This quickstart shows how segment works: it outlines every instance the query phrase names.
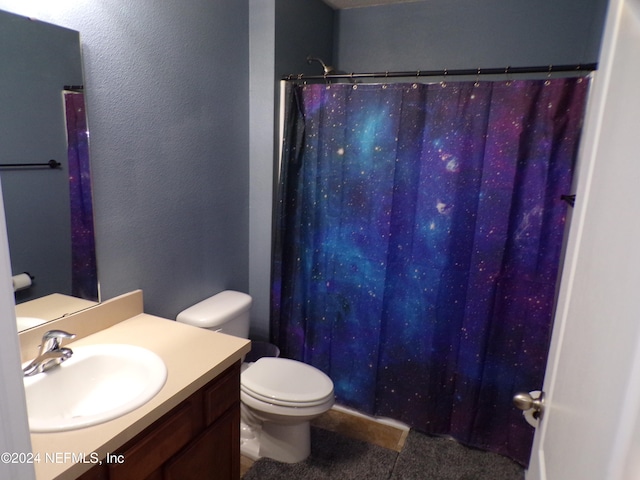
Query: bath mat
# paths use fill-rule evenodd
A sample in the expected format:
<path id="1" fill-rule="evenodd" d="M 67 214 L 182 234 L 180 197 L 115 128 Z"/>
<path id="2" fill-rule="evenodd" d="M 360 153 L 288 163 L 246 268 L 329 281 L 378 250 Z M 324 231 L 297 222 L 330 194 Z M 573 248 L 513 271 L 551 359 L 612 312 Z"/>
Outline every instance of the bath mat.
<path id="1" fill-rule="evenodd" d="M 329 479 L 352 480 L 389 480 L 398 453 L 393 451 L 361 441 L 348 438 L 339 434 L 312 426 L 311 435 L 311 455 L 307 460 L 294 464 L 281 463 L 265 458 L 258 460 L 244 476 L 242 480 L 325 480 Z"/>
<path id="2" fill-rule="evenodd" d="M 517 463 L 501 455 L 465 447 L 452 439 L 424 435 L 411 430 L 402 451 L 398 456 L 391 480 L 524 480 L 524 469 Z"/>

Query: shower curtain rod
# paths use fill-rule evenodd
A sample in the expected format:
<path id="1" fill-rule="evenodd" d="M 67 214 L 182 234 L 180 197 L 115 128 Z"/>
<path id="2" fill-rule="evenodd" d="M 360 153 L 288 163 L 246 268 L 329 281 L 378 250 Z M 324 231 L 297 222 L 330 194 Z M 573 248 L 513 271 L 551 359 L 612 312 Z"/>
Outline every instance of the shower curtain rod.
<path id="1" fill-rule="evenodd" d="M 586 64 L 558 65 L 519 67 L 493 68 L 428 70 L 385 72 L 351 73 L 326 73 L 322 75 L 291 74 L 283 76 L 282 80 L 288 81 L 307 80 L 354 79 L 370 78 L 368 79 L 381 78 L 439 77 L 462 76 L 501 75 L 538 73 L 570 73 L 589 72 L 597 70 L 597 63 L 590 63 Z"/>

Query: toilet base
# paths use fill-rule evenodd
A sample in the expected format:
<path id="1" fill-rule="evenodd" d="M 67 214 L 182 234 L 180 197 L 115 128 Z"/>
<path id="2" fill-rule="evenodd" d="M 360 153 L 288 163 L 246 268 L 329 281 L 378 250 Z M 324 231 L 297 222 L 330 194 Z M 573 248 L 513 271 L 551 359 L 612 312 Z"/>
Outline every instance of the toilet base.
<path id="1" fill-rule="evenodd" d="M 310 422 L 304 421 L 296 424 L 279 424 L 271 422 L 264 422 L 260 425 L 250 426 L 241 421 L 241 454 L 255 461 L 264 456 L 285 463 L 296 463 L 304 460 L 310 455 Z"/>
<path id="2" fill-rule="evenodd" d="M 251 427 L 241 420 L 240 425 L 240 429 L 241 433 L 240 438 L 240 451 L 242 456 L 249 458 L 254 461 L 256 461 L 260 458 L 259 451 L 260 446 L 257 438 L 256 427 Z"/>

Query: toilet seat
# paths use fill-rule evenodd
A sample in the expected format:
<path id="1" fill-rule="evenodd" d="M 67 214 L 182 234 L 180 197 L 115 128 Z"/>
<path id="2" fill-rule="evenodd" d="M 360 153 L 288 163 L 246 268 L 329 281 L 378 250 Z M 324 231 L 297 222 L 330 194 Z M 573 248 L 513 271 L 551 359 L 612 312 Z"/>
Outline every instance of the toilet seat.
<path id="1" fill-rule="evenodd" d="M 312 401 L 302 402 L 293 402 L 267 396 L 261 394 L 245 387 L 241 385 L 241 392 L 251 397 L 256 400 L 266 403 L 286 407 L 302 408 L 307 407 L 311 407 L 323 404 L 334 398 L 333 392 L 324 397 Z"/>
<path id="2" fill-rule="evenodd" d="M 241 391 L 257 400 L 276 405 L 292 407 L 311 407 L 323 404 L 333 397 L 333 383 L 329 377 L 314 367 L 295 360 L 271 357 L 262 357 L 241 373 Z"/>
<path id="3" fill-rule="evenodd" d="M 331 408 L 335 402 L 334 396 L 329 397 L 324 402 L 317 405 L 307 405 L 303 404 L 293 405 L 280 405 L 276 404 L 272 401 L 265 402 L 241 391 L 240 396 L 242 404 L 250 409 L 253 415 L 262 420 L 282 424 L 289 424 L 312 419 L 325 412 Z"/>

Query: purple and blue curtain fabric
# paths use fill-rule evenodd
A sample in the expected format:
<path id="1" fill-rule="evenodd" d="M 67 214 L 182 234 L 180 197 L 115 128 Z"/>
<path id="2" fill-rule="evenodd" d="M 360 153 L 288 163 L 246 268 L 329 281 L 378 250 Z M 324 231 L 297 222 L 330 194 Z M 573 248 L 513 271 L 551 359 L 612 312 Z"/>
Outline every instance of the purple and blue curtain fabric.
<path id="1" fill-rule="evenodd" d="M 566 79 L 428 84 L 345 84 L 290 86 L 283 160 L 280 173 L 272 288 L 272 338 L 284 355 L 318 367 L 333 379 L 338 403 L 370 414 L 394 418 L 426 433 L 450 435 L 466 444 L 504 454 L 526 465 L 534 431 L 511 404 L 514 393 L 541 388 L 548 350 L 563 237 L 568 205 L 559 197 L 570 192 L 589 80 L 585 78 Z"/>
<path id="2" fill-rule="evenodd" d="M 72 275 L 72 294 L 85 299 L 97 301 L 98 284 L 94 234 L 88 137 L 88 131 L 85 112 L 84 93 L 67 91 L 64 94 L 68 147 L 70 198 L 71 220 Z"/>

